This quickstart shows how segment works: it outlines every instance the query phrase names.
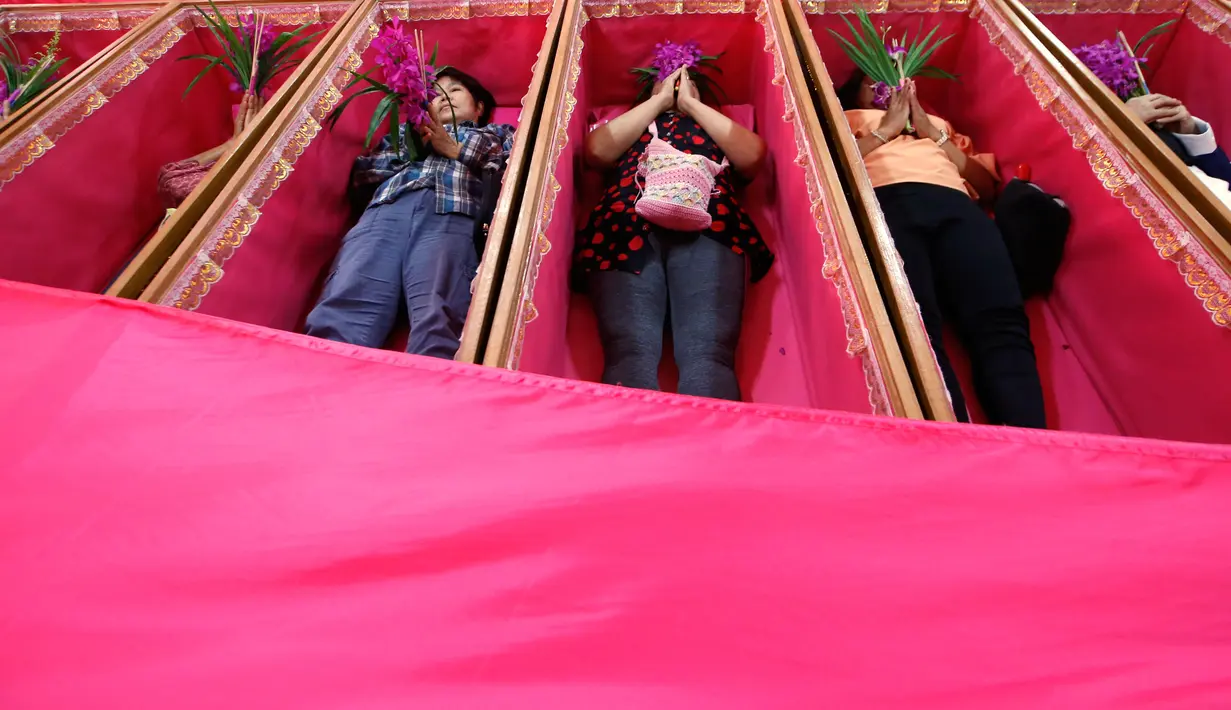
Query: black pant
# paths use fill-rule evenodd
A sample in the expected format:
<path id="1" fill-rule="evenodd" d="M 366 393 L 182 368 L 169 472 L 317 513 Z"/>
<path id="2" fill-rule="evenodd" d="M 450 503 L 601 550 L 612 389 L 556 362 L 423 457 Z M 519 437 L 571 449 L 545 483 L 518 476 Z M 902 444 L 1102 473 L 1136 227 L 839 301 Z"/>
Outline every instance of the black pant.
<path id="1" fill-rule="evenodd" d="M 991 423 L 1033 428 L 1046 428 L 1042 390 L 1023 302 L 1008 252 L 995 223 L 963 192 L 931 184 L 905 183 L 876 188 L 876 194 L 900 255 L 959 420 L 969 421 L 960 385 L 942 344 L 942 312 L 950 317 L 969 355 L 973 369 L 975 387 L 984 410 Z"/>

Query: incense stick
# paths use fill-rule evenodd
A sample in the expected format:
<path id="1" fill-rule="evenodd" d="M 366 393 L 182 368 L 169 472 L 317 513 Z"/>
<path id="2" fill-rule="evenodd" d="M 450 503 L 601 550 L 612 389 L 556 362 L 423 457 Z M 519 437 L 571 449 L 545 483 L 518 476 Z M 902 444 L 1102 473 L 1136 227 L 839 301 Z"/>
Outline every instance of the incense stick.
<path id="1" fill-rule="evenodd" d="M 1141 70 L 1140 63 L 1133 61 L 1133 68 L 1140 86 L 1143 92 L 1148 95 L 1150 92 L 1146 83 L 1143 72 Z M 1136 59 L 1132 46 L 1128 43 L 1123 31 L 1117 31 L 1117 38 L 1122 44 L 1124 48 L 1133 59 Z"/>
<path id="2" fill-rule="evenodd" d="M 260 43 L 264 27 L 264 19 L 260 13 L 254 11 L 255 18 L 254 23 L 254 42 L 248 89 L 248 94 L 255 95 L 255 85 L 259 63 Z"/>

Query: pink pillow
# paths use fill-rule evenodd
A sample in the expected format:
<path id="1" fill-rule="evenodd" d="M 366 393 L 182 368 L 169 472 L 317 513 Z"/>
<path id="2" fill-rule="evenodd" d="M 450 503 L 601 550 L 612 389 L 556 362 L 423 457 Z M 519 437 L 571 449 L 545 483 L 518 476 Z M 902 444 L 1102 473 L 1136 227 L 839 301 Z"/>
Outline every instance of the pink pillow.
<path id="1" fill-rule="evenodd" d="M 755 129 L 755 115 L 752 105 L 742 104 L 740 105 L 726 105 L 719 107 L 719 110 L 741 126 L 751 131 Z M 617 106 L 607 106 L 596 108 L 590 113 L 589 130 L 591 131 L 628 111 L 629 106 L 619 105 Z"/>

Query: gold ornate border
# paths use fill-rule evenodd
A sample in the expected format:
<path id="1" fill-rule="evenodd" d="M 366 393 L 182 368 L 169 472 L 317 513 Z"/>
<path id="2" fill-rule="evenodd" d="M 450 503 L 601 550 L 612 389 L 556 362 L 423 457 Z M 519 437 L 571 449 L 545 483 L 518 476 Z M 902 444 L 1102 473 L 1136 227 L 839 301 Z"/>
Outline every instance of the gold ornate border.
<path id="1" fill-rule="evenodd" d="M 602 19 L 614 17 L 634 17 L 655 15 L 704 14 L 739 14 L 751 12 L 756 6 L 755 0 L 583 0 L 583 7 L 587 15 L 594 19 Z"/>
<path id="2" fill-rule="evenodd" d="M 468 19 L 486 17 L 532 16 L 551 14 L 552 0 L 417 0 L 413 2 L 404 0 L 400 2 L 383 2 L 380 6 L 384 22 L 396 19 L 400 21 L 419 20 Z"/>
<path id="3" fill-rule="evenodd" d="M 79 31 L 131 30 L 154 14 L 159 9 L 155 6 L 129 8 L 104 6 L 94 9 L 76 9 L 68 11 L 51 11 L 41 8 L 32 10 L 19 7 L 8 7 L 0 11 L 0 26 L 7 34 L 68 32 Z"/>
<path id="4" fill-rule="evenodd" d="M 1148 235 L 1161 258 L 1173 262 L 1215 324 L 1231 329 L 1231 275 L 1226 273 L 1150 188 L 1143 184 L 1138 174 L 1125 162 L 1112 142 L 1091 120 L 1077 101 L 1050 76 L 1044 62 L 1030 51 L 995 8 L 982 0 L 978 0 L 971 14 L 990 39 L 1011 62 L 1017 75 L 1021 76 L 1042 108 L 1051 112 L 1072 138 L 1074 147 L 1085 154 L 1092 170 L 1109 194 L 1118 198 L 1131 211 Z"/>
<path id="5" fill-rule="evenodd" d="M 527 16 L 550 13 L 540 12 L 539 3 L 481 2 L 474 0 L 434 0 L 426 2 L 380 3 L 371 9 L 358 30 L 346 39 L 341 60 L 327 80 L 320 83 L 298 112 L 296 117 L 276 140 L 223 218 L 214 225 L 192 259 L 158 301 L 160 305 L 189 310 L 198 308 L 212 286 L 225 275 L 224 264 L 243 243 L 261 216 L 261 209 L 291 174 L 295 163 L 320 132 L 328 115 L 343 98 L 342 89 L 350 80 L 350 72 L 362 67 L 362 56 L 385 22 L 394 19 L 414 21 L 494 16 Z M 474 9 L 481 5 L 485 15 Z"/>
<path id="6" fill-rule="evenodd" d="M 801 6 L 806 14 L 844 14 L 853 13 L 862 8 L 871 14 L 880 14 L 894 12 L 913 12 L 930 13 L 946 11 L 966 12 L 970 7 L 973 0 L 801 0 Z"/>
<path id="7" fill-rule="evenodd" d="M 765 37 L 764 51 L 771 55 L 774 69 L 771 83 L 782 87 L 785 110 L 782 120 L 791 125 L 796 145 L 795 164 L 803 174 L 810 201 L 810 212 L 825 255 L 821 273 L 833 286 L 838 296 L 846 331 L 848 356 L 860 358 L 873 414 L 890 416 L 894 414 L 877 353 L 868 345 L 870 338 L 864 315 L 837 237 L 836 221 L 831 211 L 818 166 L 820 162 L 797 108 L 802 97 L 798 97 L 786 77 L 784 61 L 766 5 L 762 3 L 757 12 L 757 20 L 762 26 Z"/>
<path id="8" fill-rule="evenodd" d="M 1190 0 L 1021 0 L 1022 5 L 1037 15 L 1061 14 L 1183 14 Z"/>
<path id="9" fill-rule="evenodd" d="M 1189 2 L 1185 16 L 1200 29 L 1208 34 L 1212 34 L 1225 44 L 1231 47 L 1231 9 L 1208 0 L 1189 0 Z"/>

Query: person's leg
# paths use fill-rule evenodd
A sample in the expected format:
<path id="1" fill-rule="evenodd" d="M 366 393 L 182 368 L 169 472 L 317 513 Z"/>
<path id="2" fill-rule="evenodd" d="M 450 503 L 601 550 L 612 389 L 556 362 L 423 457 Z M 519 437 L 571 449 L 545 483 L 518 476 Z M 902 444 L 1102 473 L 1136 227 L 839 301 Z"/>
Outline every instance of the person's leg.
<path id="1" fill-rule="evenodd" d="M 919 306 L 923 322 L 938 363 L 958 422 L 969 422 L 969 415 L 958 377 L 947 355 L 943 340 L 943 320 L 929 248 L 929 233 L 925 225 L 916 219 L 918 192 L 913 190 L 913 186 L 897 185 L 877 189 L 876 193 L 896 248 L 901 257 L 910 286 Z"/>
<path id="2" fill-rule="evenodd" d="M 650 390 L 659 390 L 658 370 L 662 355 L 663 335 L 667 311 L 667 288 L 660 244 L 652 235 L 648 241 L 653 251 L 640 274 L 617 271 L 590 272 L 587 279 L 588 292 L 596 315 L 604 357 L 603 383 Z"/>
<path id="3" fill-rule="evenodd" d="M 943 224 L 933 249 L 933 256 L 944 301 L 952 313 L 960 335 L 970 355 L 976 388 L 983 408 L 992 423 L 1031 428 L 1047 428 L 1041 384 L 1027 317 L 1013 267 L 1003 240 L 994 222 L 963 194 L 947 189 L 953 194 L 934 201 L 933 205 L 949 214 Z"/>
<path id="4" fill-rule="evenodd" d="M 385 342 L 397 316 L 401 291 L 401 261 L 410 232 L 411 205 L 400 200 L 388 205 L 376 206 L 365 210 L 359 221 L 345 236 L 319 300 L 306 319 L 306 333 L 316 337 L 370 347 L 380 347 Z"/>
<path id="5" fill-rule="evenodd" d="M 433 191 L 425 189 L 413 192 L 406 198 L 416 203 L 410 242 L 402 265 L 403 281 L 410 325 L 407 353 L 452 360 L 456 353 L 471 300 L 470 284 L 476 272 L 478 260 L 473 241 L 474 220 L 464 214 L 436 214 L 436 199 Z"/>
<path id="6" fill-rule="evenodd" d="M 674 242 L 664 251 L 674 353 L 679 372 L 679 393 L 737 401 L 742 398 L 734 366 L 741 327 L 746 278 L 745 256 L 702 234 L 682 242 Z"/>

